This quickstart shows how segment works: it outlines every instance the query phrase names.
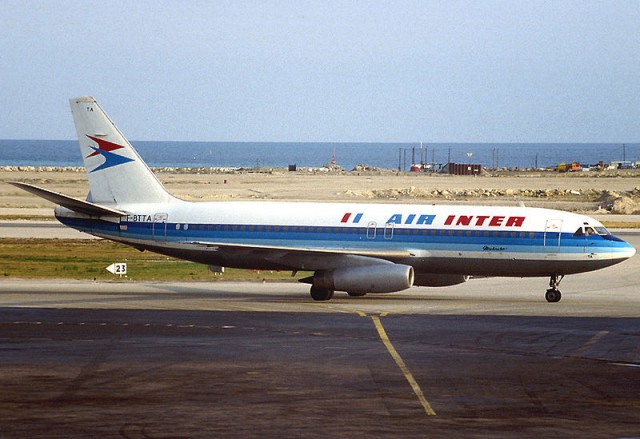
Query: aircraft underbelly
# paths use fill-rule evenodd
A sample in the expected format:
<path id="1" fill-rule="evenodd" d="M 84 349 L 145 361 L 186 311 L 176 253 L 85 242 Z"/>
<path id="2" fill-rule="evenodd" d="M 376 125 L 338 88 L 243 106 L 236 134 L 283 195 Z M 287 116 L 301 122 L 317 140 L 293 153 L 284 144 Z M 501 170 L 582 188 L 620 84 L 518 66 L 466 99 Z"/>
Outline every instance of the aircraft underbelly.
<path id="1" fill-rule="evenodd" d="M 600 269 L 621 262 L 619 258 L 590 258 L 584 255 L 565 257 L 561 254 L 541 257 L 539 253 L 521 253 L 514 255 L 497 254 L 493 255 L 484 254 L 476 257 L 462 257 L 458 255 L 418 257 L 399 259 L 392 262 L 413 266 L 417 273 L 433 273 L 481 276 L 496 276 L 519 277 L 546 276 L 553 274 L 570 274 Z M 349 255 L 319 255 L 290 257 L 286 251 L 276 252 L 226 251 L 208 249 L 193 245 L 147 242 L 144 245 L 129 243 L 138 247 L 143 247 L 151 251 L 204 264 L 253 269 L 307 270 L 311 271 L 331 269 L 349 265 L 356 266 L 364 263 L 347 259 Z M 383 263 L 387 261 L 381 260 L 373 263 Z"/>
<path id="2" fill-rule="evenodd" d="M 415 261 L 404 260 L 402 263 L 414 266 L 416 272 L 433 273 L 442 273 L 481 276 L 527 277 L 546 276 L 553 274 L 572 274 L 596 270 L 610 266 L 622 261 L 625 258 L 597 259 L 562 259 L 558 258 L 550 259 L 527 259 L 525 255 L 521 255 L 516 259 L 503 259 L 479 258 L 473 259 L 469 258 L 464 260 L 448 257 L 436 257 Z"/>

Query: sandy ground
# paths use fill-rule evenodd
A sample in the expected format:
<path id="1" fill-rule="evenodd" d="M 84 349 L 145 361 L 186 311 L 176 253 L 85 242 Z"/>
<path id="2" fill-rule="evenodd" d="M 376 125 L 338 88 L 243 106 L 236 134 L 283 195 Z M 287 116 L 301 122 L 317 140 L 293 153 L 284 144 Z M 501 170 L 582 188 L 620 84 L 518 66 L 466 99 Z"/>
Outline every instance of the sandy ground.
<path id="1" fill-rule="evenodd" d="M 190 174 L 174 172 L 159 172 L 158 177 L 172 194 L 184 199 L 198 201 L 233 200 L 302 200 L 352 202 L 434 203 L 514 204 L 523 200 L 527 205 L 590 212 L 595 212 L 600 204 L 587 192 L 608 190 L 623 193 L 629 193 L 640 187 L 640 175 L 630 176 L 596 176 L 592 174 L 537 174 L 514 176 L 463 176 L 383 173 L 379 174 L 350 173 L 344 174 L 275 171 L 270 173 L 236 173 L 220 174 L 212 173 Z M 79 198 L 85 198 L 88 191 L 87 178 L 85 172 L 45 172 L 0 170 L 0 218 L 13 216 L 52 217 L 52 204 L 3 182 L 16 180 L 33 184 Z M 541 191 L 559 191 L 565 193 L 540 196 Z M 528 197 L 512 191 L 538 191 Z M 473 191 L 472 196 L 462 196 L 460 191 Z M 493 191 L 490 197 L 479 195 L 483 191 Z M 508 191 L 502 195 L 496 191 Z"/>

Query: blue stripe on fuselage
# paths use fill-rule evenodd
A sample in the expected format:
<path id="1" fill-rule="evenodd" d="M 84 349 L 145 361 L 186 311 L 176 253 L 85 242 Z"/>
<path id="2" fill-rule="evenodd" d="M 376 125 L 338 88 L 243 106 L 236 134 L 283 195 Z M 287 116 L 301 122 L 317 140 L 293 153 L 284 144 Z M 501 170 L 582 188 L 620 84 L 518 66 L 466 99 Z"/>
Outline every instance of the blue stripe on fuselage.
<path id="1" fill-rule="evenodd" d="M 241 244 L 301 246 L 306 247 L 343 247 L 366 248 L 383 246 L 390 249 L 407 248 L 419 248 L 437 250 L 453 250 L 499 252 L 553 252 L 572 253 L 626 250 L 630 245 L 612 235 L 603 236 L 577 237 L 570 233 L 563 233 L 560 237 L 561 246 L 554 245 L 558 240 L 557 233 L 548 234 L 546 247 L 544 243 L 544 232 L 435 229 L 414 229 L 394 227 L 392 236 L 390 229 L 380 228 L 375 228 L 375 239 L 372 230 L 365 227 L 294 226 L 166 223 L 162 223 L 142 222 L 124 222 L 120 224 L 104 221 L 60 217 L 60 221 L 68 226 L 91 233 L 95 233 L 116 238 L 178 242 L 186 241 L 221 242 Z"/>

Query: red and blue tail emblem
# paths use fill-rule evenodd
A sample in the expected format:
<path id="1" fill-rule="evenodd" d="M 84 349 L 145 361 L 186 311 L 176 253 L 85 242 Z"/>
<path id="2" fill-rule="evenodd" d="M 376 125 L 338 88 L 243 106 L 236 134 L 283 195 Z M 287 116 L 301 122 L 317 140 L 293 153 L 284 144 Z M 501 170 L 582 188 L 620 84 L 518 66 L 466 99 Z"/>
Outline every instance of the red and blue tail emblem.
<path id="1" fill-rule="evenodd" d="M 91 171 L 91 173 L 102 170 L 132 161 L 134 160 L 111 152 L 125 147 L 124 146 L 91 136 L 87 135 L 87 137 L 94 141 L 98 144 L 98 148 L 90 145 L 89 146 L 94 152 L 87 156 L 86 158 L 92 157 L 97 155 L 101 155 L 105 158 L 105 162 Z"/>

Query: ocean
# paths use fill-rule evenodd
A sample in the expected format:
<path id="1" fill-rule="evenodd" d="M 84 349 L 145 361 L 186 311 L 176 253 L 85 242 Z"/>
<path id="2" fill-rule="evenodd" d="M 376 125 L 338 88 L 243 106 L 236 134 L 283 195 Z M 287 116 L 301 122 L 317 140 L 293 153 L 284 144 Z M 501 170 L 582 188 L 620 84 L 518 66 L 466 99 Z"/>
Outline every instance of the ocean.
<path id="1" fill-rule="evenodd" d="M 482 143 L 426 143 L 422 145 L 406 143 L 331 143 L 211 142 L 131 141 L 134 146 L 150 167 L 211 167 L 234 168 L 269 167 L 287 168 L 290 164 L 299 167 L 320 167 L 331 161 L 334 156 L 337 164 L 348 170 L 362 164 L 388 169 L 399 169 L 408 170 L 412 163 L 434 163 L 440 165 L 450 162 L 480 164 L 486 168 L 529 168 L 554 166 L 563 162 L 578 161 L 584 165 L 623 160 L 640 161 L 640 143 Z M 82 166 L 77 140 L 0 140 L 0 166 Z"/>

